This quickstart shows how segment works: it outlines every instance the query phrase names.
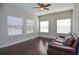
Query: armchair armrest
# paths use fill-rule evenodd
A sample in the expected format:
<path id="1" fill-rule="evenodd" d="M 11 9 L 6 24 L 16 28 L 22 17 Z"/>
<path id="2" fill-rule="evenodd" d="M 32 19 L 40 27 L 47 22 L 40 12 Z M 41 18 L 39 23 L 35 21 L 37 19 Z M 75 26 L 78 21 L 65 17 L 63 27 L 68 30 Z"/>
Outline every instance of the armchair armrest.
<path id="1" fill-rule="evenodd" d="M 55 49 L 58 50 L 56 49 L 63 51 L 64 52 L 75 53 L 75 49 L 67 46 L 62 45 L 58 45 L 52 44 L 47 46 L 53 49 Z"/>

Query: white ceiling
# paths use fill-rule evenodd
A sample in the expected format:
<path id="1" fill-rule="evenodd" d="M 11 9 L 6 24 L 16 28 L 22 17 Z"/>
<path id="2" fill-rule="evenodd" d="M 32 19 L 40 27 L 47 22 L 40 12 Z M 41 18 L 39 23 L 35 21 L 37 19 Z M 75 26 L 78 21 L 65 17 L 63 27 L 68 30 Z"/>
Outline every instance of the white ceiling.
<path id="1" fill-rule="evenodd" d="M 63 11 L 73 9 L 73 4 L 71 3 L 52 3 L 50 7 L 47 7 L 51 10 L 45 10 L 41 11 L 37 9 L 33 9 L 33 7 L 39 6 L 35 3 L 17 3 L 15 4 L 10 4 L 12 5 L 20 8 L 32 13 L 36 15 L 42 15 L 51 13 Z"/>

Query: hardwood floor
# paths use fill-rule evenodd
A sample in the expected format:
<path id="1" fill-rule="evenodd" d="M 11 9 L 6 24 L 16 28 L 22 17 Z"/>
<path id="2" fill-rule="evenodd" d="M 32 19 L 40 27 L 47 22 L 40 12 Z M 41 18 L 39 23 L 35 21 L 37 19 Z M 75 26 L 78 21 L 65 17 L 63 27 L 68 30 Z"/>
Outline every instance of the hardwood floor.
<path id="1" fill-rule="evenodd" d="M 33 40 L 28 40 L 28 41 L 17 44 L 7 47 L 0 49 L 0 55 L 47 55 L 47 50 L 49 41 L 53 40 L 52 39 L 42 38 L 38 37 L 40 38 L 31 39 Z"/>

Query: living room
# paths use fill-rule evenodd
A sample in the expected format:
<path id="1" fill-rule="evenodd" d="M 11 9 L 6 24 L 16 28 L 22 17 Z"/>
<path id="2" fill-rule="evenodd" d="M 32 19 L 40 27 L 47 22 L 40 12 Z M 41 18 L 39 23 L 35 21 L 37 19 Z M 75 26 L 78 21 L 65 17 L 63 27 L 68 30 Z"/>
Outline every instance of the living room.
<path id="1" fill-rule="evenodd" d="M 3 55 L 77 55 L 78 53 L 78 42 L 79 32 L 78 34 L 79 29 L 78 27 L 79 23 L 77 22 L 79 22 L 78 18 L 79 20 L 78 14 L 79 16 L 79 4 L 71 3 L 10 3 L 12 4 L 6 3 L 1 3 L 0 6 L 0 19 L 1 17 L 0 22 L 0 54 Z M 64 41 L 67 37 L 69 41 L 69 37 L 71 40 L 73 36 L 74 40 L 72 42 L 70 41 L 72 44 L 69 45 L 71 46 L 68 46 L 66 44 L 62 45 L 61 43 L 60 43 L 56 41 L 61 41 L 63 39 Z M 51 45 L 51 43 L 53 44 L 52 49 L 50 49 Z M 47 7 L 44 6 L 48 5 L 47 6 Z M 70 36 L 68 37 L 65 36 Z M 67 46 L 63 46 L 65 45 L 66 45 Z M 76 37 L 78 38 L 75 38 Z"/>

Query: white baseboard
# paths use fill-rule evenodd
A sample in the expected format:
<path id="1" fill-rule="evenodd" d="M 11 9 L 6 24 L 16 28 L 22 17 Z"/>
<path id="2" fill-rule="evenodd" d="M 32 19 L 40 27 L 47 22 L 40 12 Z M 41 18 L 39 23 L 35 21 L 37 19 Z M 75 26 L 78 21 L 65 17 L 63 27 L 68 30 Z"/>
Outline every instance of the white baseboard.
<path id="1" fill-rule="evenodd" d="M 18 41 L 8 44 L 0 46 L 0 48 L 8 47 L 9 46 L 13 45 L 26 41 L 30 40 L 37 37 L 36 35 L 36 37 L 32 37 L 28 39 Z"/>

